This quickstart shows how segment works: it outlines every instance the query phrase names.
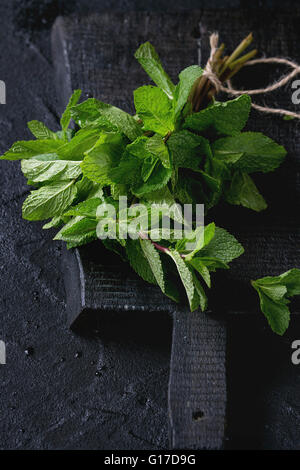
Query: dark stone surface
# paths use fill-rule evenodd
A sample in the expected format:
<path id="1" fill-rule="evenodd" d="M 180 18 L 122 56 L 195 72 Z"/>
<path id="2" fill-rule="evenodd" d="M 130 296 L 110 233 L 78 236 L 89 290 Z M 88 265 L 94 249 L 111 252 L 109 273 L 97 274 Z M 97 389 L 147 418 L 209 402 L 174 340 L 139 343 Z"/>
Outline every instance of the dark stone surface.
<path id="1" fill-rule="evenodd" d="M 79 336 L 68 330 L 65 315 L 65 295 L 60 274 L 61 244 L 50 241 L 53 234 L 41 230 L 42 224 L 25 222 L 21 218 L 21 204 L 28 190 L 17 163 L 1 162 L 0 224 L 1 246 L 0 338 L 7 343 L 7 366 L 0 366 L 0 404 L 1 410 L 0 433 L 0 449 L 162 449 L 167 447 L 167 389 L 170 341 L 170 323 L 165 321 L 145 326 L 139 316 L 126 317 L 123 322 L 108 319 L 102 325 L 102 330 Z M 288 334 L 282 340 L 271 333 L 263 320 L 251 324 L 242 318 L 229 329 L 229 391 L 228 448 L 246 448 L 299 449 L 300 404 L 299 400 L 300 368 L 290 364 L 291 341 L 300 337 L 299 326 L 294 318 Z M 22 1 L 1 2 L 0 54 L 1 78 L 7 84 L 7 105 L 0 107 L 0 151 L 4 151 L 17 139 L 30 138 L 24 124 L 31 119 L 43 120 L 53 129 L 58 129 L 57 110 L 50 50 L 50 27 L 56 14 L 71 11 L 85 11 L 89 9 L 118 8 L 123 9 L 168 8 L 169 2 L 153 1 L 146 4 L 136 1 Z M 173 9 L 180 8 L 246 5 L 245 1 L 203 2 L 191 1 L 173 2 Z M 292 7 L 295 2 L 285 2 L 286 7 Z M 276 6 L 282 2 L 265 2 Z M 255 6 L 260 6 L 262 2 L 251 2 Z"/>

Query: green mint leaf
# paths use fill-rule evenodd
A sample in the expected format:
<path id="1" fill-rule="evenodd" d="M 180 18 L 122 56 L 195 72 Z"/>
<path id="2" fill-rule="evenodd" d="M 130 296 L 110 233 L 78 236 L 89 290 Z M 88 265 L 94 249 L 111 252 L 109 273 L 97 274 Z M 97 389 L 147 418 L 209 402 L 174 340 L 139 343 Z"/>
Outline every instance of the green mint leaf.
<path id="1" fill-rule="evenodd" d="M 267 204 L 262 196 L 259 192 L 251 177 L 247 173 L 239 171 L 235 171 L 232 178 L 229 189 L 225 192 L 225 198 L 228 203 L 235 205 L 241 205 L 248 208 L 259 212 L 267 208 Z"/>
<path id="2" fill-rule="evenodd" d="M 168 187 L 166 186 L 162 188 L 152 192 L 148 192 L 145 196 L 146 197 L 141 199 L 141 202 L 146 202 L 150 204 L 154 204 L 171 206 L 171 205 L 175 204 L 175 200 Z"/>
<path id="3" fill-rule="evenodd" d="M 138 137 L 135 141 L 131 143 L 126 146 L 126 151 L 132 155 L 142 160 L 153 155 L 152 154 L 148 149 L 146 144 L 149 139 L 145 136 L 140 136 L 142 137 Z"/>
<path id="4" fill-rule="evenodd" d="M 279 335 L 283 335 L 288 327 L 290 319 L 290 312 L 287 306 L 289 302 L 289 297 L 296 295 L 300 295 L 300 269 L 294 268 L 278 276 L 268 276 L 251 282 L 252 285 L 258 293 L 260 301 L 260 306 L 263 313 L 266 317 L 273 331 Z"/>
<path id="5" fill-rule="evenodd" d="M 101 129 L 108 131 L 117 131 L 127 136 L 132 141 L 142 134 L 141 126 L 134 117 L 120 109 L 95 99 L 90 99 L 72 108 L 71 113 L 74 120 L 82 127 Z"/>
<path id="6" fill-rule="evenodd" d="M 132 193 L 140 198 L 150 192 L 160 189 L 167 185 L 167 184 L 170 179 L 172 174 L 172 170 L 164 167 L 161 162 L 157 162 L 157 163 L 152 171 L 151 175 L 149 177 L 146 182 L 138 183 L 133 184 L 132 189 Z"/>
<path id="7" fill-rule="evenodd" d="M 110 174 L 110 171 L 118 166 L 124 149 L 124 143 L 123 138 L 120 134 L 112 133 L 103 133 L 94 146 L 85 156 L 83 161 L 81 164 L 83 175 L 91 180 L 101 184 L 110 184 L 116 182 Z"/>
<path id="8" fill-rule="evenodd" d="M 76 189 L 73 181 L 63 181 L 57 183 L 55 182 L 46 186 L 42 186 L 40 189 L 32 191 L 31 193 L 25 201 L 22 210 L 23 218 L 27 220 L 42 220 L 62 214 L 72 203 L 76 195 Z"/>
<path id="9" fill-rule="evenodd" d="M 194 258 L 196 259 L 191 259 L 189 263 L 202 277 L 208 287 L 211 287 L 211 281 L 210 274 L 208 268 L 204 265 L 206 264 L 202 263 L 201 258 Z"/>
<path id="10" fill-rule="evenodd" d="M 259 296 L 261 309 L 273 331 L 279 335 L 283 335 L 287 329 L 289 325 L 290 318 L 290 314 L 289 310 L 287 306 L 287 302 L 283 296 L 282 300 L 275 300 L 262 289 L 258 287 L 252 282 L 253 287 L 257 290 Z"/>
<path id="11" fill-rule="evenodd" d="M 64 216 L 82 216 L 87 217 L 92 219 L 96 219 L 96 215 L 97 209 L 99 206 L 103 201 L 103 199 L 97 198 L 91 198 L 81 202 L 75 206 L 71 207 L 68 211 L 64 213 Z"/>
<path id="12" fill-rule="evenodd" d="M 39 159 L 54 160 L 58 159 L 58 151 L 62 146 L 62 142 L 58 140 L 46 139 L 42 140 L 21 141 L 14 143 L 10 149 L 6 153 L 0 157 L 0 159 L 7 160 L 13 160 L 28 159 L 32 158 Z"/>
<path id="13" fill-rule="evenodd" d="M 197 259 L 201 260 L 201 263 L 206 266 L 209 270 L 210 271 L 215 272 L 217 268 L 218 269 L 229 269 L 229 265 L 220 260 L 221 259 L 211 257 L 201 256 L 193 259 Z"/>
<path id="14" fill-rule="evenodd" d="M 234 168 L 249 173 L 260 171 L 263 172 L 269 172 L 275 170 L 282 162 L 286 154 L 286 149 L 261 133 L 257 132 L 245 132 L 235 136 L 222 138 L 215 141 L 212 145 L 212 149 L 214 157 L 225 163 L 227 163 Z"/>
<path id="15" fill-rule="evenodd" d="M 290 296 L 296 295 L 300 295 L 300 269 L 294 268 L 278 276 L 268 276 L 254 281 L 257 285 L 264 286 L 269 286 L 284 285 L 287 289 L 287 295 Z"/>
<path id="16" fill-rule="evenodd" d="M 194 271 L 192 273 L 194 285 L 195 288 L 199 298 L 199 302 L 201 310 L 204 311 L 207 309 L 208 301 L 207 297 L 203 288 L 201 284 Z"/>
<path id="17" fill-rule="evenodd" d="M 62 217 L 58 216 L 56 216 L 52 218 L 51 221 L 45 224 L 44 224 L 42 228 L 45 229 L 57 228 L 65 223 Z"/>
<path id="18" fill-rule="evenodd" d="M 132 116 L 120 109 L 116 107 L 103 103 L 99 102 L 99 106 L 100 112 L 102 117 L 106 118 L 110 123 L 116 127 L 118 131 L 128 137 L 129 140 L 133 141 L 142 134 L 142 130 L 140 125 L 138 123 Z"/>
<path id="19" fill-rule="evenodd" d="M 116 126 L 109 121 L 105 116 L 101 114 L 101 104 L 97 99 L 91 98 L 75 106 L 70 109 L 72 119 L 82 128 L 96 128 L 100 130 L 116 132 L 118 130 Z"/>
<path id="20" fill-rule="evenodd" d="M 191 270 L 185 262 L 177 251 L 173 250 L 168 252 L 171 257 L 175 263 L 181 280 L 184 286 L 188 299 L 191 311 L 196 310 L 199 306 L 200 300 L 199 296 L 198 291 L 199 286 L 195 287 L 194 281 L 193 274 Z"/>
<path id="21" fill-rule="evenodd" d="M 237 241 L 235 237 L 222 228 L 216 226 L 215 230 L 215 234 L 213 238 L 208 245 L 198 252 L 199 257 L 209 257 L 216 258 L 222 262 L 227 263 L 238 257 L 243 254 L 244 250 L 241 244 Z"/>
<path id="22" fill-rule="evenodd" d="M 165 282 L 163 269 L 159 253 L 158 252 L 153 245 L 150 240 L 144 240 L 140 239 L 140 243 L 143 253 L 149 264 L 157 283 L 160 287 L 163 292 L 165 292 Z"/>
<path id="23" fill-rule="evenodd" d="M 61 131 L 59 131 L 55 132 L 55 134 L 56 138 L 62 140 L 60 141 L 68 142 L 73 138 L 76 133 L 77 132 L 73 129 L 67 129 L 65 132 Z"/>
<path id="24" fill-rule="evenodd" d="M 31 132 L 36 138 L 41 140 L 48 139 L 54 139 L 54 140 L 58 139 L 58 137 L 55 132 L 52 132 L 45 124 L 41 122 L 36 120 L 33 120 L 27 123 L 28 127 Z"/>
<path id="25" fill-rule="evenodd" d="M 146 72 L 157 86 L 162 89 L 167 96 L 172 100 L 175 89 L 175 87 L 171 80 L 167 74 L 164 70 L 158 55 L 153 46 L 149 42 L 145 42 L 147 43 L 142 44 L 135 53 L 135 57 Z"/>
<path id="26" fill-rule="evenodd" d="M 58 181 L 72 179 L 76 179 L 82 174 L 81 168 L 79 162 L 65 161 L 60 160 L 50 161 L 43 161 L 32 159 L 27 160 L 22 160 L 21 164 L 21 168 L 24 175 L 29 180 L 34 183 L 40 182 L 51 181 L 53 180 Z"/>
<path id="27" fill-rule="evenodd" d="M 61 127 L 63 132 L 67 131 L 68 128 L 71 120 L 71 108 L 77 104 L 80 98 L 82 91 L 80 90 L 75 90 L 72 95 L 69 101 L 65 111 L 62 116 L 60 121 Z"/>
<path id="28" fill-rule="evenodd" d="M 162 163 L 165 168 L 171 168 L 170 156 L 169 153 L 168 148 L 165 143 L 161 136 L 159 134 L 155 134 L 155 135 L 147 139 L 145 145 L 146 149 L 152 154 L 160 159 Z"/>
<path id="29" fill-rule="evenodd" d="M 103 194 L 103 191 L 102 186 L 92 181 L 85 177 L 81 177 L 83 178 L 81 179 L 75 183 L 76 191 L 77 191 L 76 198 L 73 202 L 77 203 L 81 202 L 92 197 L 97 197 L 102 198 Z"/>
<path id="30" fill-rule="evenodd" d="M 141 171 L 143 163 L 142 159 L 131 154 L 126 150 L 125 150 L 117 167 L 111 169 L 108 174 L 111 182 L 118 184 L 124 184 L 128 185 L 141 184 L 142 182 Z"/>
<path id="31" fill-rule="evenodd" d="M 156 158 L 153 156 L 152 156 L 144 159 L 141 170 L 141 175 L 144 182 L 145 182 L 148 180 L 152 173 L 155 167 L 155 166 L 158 162 L 158 158 Z"/>
<path id="32" fill-rule="evenodd" d="M 174 98 L 174 111 L 176 118 L 185 105 L 191 92 L 196 81 L 201 77 L 203 73 L 203 69 L 197 65 L 193 65 L 186 68 L 180 72 L 179 77 L 179 82 L 175 89 Z"/>
<path id="33" fill-rule="evenodd" d="M 80 161 L 84 159 L 84 153 L 92 149 L 95 144 L 99 138 L 99 131 L 96 129 L 80 129 L 76 134 L 71 140 L 62 146 L 59 150 L 59 158 L 63 160 L 67 160 Z"/>
<path id="34" fill-rule="evenodd" d="M 174 189 L 174 194 L 175 198 L 179 200 L 183 204 L 188 204 L 199 203 L 200 200 L 205 206 L 206 211 L 215 204 L 220 196 L 215 190 L 211 191 L 201 173 L 200 174 L 202 178 L 199 178 L 198 175 L 189 174 L 187 175 L 184 173 L 179 172 L 176 183 Z M 219 184 L 216 180 L 214 184 Z"/>
<path id="35" fill-rule="evenodd" d="M 197 244 L 196 245 L 194 249 L 187 255 L 185 259 L 188 261 L 192 259 L 196 253 L 197 253 L 202 249 L 209 244 L 214 237 L 216 228 L 214 223 L 210 223 L 210 224 L 204 227 L 200 226 L 194 231 L 194 235 L 192 240 L 188 241 L 192 241 Z M 185 240 L 185 244 L 186 244 L 187 240 Z"/>
<path id="36" fill-rule="evenodd" d="M 251 98 L 247 95 L 242 95 L 235 99 L 224 103 L 218 102 L 213 103 L 213 104 L 197 113 L 194 113 L 188 116 L 184 124 L 184 127 L 198 132 L 203 132 L 212 126 L 218 133 L 222 134 L 232 136 L 240 132 L 244 127 L 247 121 L 251 107 Z"/>
<path id="37" fill-rule="evenodd" d="M 68 244 L 68 248 L 72 248 L 78 246 L 91 242 L 97 238 L 96 229 L 97 225 L 97 221 L 95 220 L 79 216 L 77 216 L 69 221 L 56 235 L 53 240 L 65 240 Z"/>
<path id="38" fill-rule="evenodd" d="M 131 266 L 137 273 L 140 276 L 146 281 L 153 284 L 158 284 L 152 270 L 146 257 L 145 256 L 139 240 L 128 239 L 126 243 L 126 251 L 129 262 Z"/>
<path id="39" fill-rule="evenodd" d="M 137 114 L 142 119 L 144 126 L 144 130 L 152 131 L 164 136 L 169 132 L 174 131 L 174 118 L 172 106 L 172 103 L 162 90 L 159 88 L 155 87 L 148 85 L 150 86 L 142 86 L 134 91 L 134 101 Z"/>
<path id="40" fill-rule="evenodd" d="M 150 240 L 140 239 L 140 243 L 142 248 L 143 253 L 148 262 L 154 276 L 159 287 L 161 288 L 162 292 L 177 302 L 179 301 L 178 290 L 174 288 L 170 281 L 165 273 L 160 254 L 153 245 Z"/>
<path id="41" fill-rule="evenodd" d="M 210 147 L 208 140 L 201 136 L 196 135 L 186 130 L 181 130 L 183 131 L 174 132 L 167 141 L 167 145 L 171 154 L 174 167 L 177 168 L 189 168 L 195 170 L 199 169 L 205 157 L 211 155 Z"/>
<path id="42" fill-rule="evenodd" d="M 129 192 L 128 186 L 124 184 L 117 183 L 113 183 L 110 187 L 112 197 L 116 200 L 118 200 L 120 196 L 127 196 Z"/>

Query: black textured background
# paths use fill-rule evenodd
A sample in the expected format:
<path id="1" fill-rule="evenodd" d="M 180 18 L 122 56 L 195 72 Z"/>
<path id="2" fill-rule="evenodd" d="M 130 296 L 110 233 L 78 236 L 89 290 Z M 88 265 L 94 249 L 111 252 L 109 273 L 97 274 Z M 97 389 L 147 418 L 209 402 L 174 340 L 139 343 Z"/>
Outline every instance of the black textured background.
<path id="1" fill-rule="evenodd" d="M 167 391 L 171 325 L 168 321 L 156 322 L 147 329 L 137 315 L 128 318 L 121 324 L 115 320 L 104 325 L 102 331 L 83 336 L 75 335 L 66 326 L 64 292 L 60 272 L 61 244 L 51 241 L 52 234 L 41 230 L 42 224 L 25 222 L 21 218 L 21 205 L 28 190 L 17 163 L 1 162 L 0 179 L 0 241 L 0 338 L 7 343 L 7 366 L 0 366 L 0 449 L 167 449 Z M 53 129 L 59 128 L 50 47 L 50 28 L 57 15 L 61 13 L 99 11 L 106 9 L 154 9 L 167 11 L 171 9 L 251 6 L 258 9 L 262 6 L 277 7 L 281 5 L 281 1 L 203 1 L 189 0 L 172 2 L 153 0 L 148 2 L 124 0 L 107 1 L 12 0 L 0 2 L 0 79 L 7 83 L 7 105 L 0 105 L 0 149 L 2 154 L 16 139 L 30 138 L 25 123 L 32 119 L 42 120 Z M 295 323 L 283 339 L 273 335 L 263 321 L 255 323 L 240 319 L 230 326 L 228 376 L 229 390 L 228 448 L 245 448 L 300 449 L 300 368 L 292 365 L 290 359 L 292 339 L 300 339 L 299 327 Z M 284 6 L 291 9 L 299 2 L 285 1 Z"/>

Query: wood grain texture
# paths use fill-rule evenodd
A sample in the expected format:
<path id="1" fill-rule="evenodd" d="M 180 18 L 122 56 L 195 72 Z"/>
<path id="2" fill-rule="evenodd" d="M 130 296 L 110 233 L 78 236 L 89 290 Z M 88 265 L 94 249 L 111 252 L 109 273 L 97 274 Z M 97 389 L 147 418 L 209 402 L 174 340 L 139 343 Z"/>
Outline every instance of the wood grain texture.
<path id="1" fill-rule="evenodd" d="M 221 320 L 201 312 L 190 312 L 187 307 L 175 310 L 174 321 L 170 379 L 169 385 L 170 441 L 173 449 L 221 449 L 224 444 L 226 401 L 226 326 Z"/>

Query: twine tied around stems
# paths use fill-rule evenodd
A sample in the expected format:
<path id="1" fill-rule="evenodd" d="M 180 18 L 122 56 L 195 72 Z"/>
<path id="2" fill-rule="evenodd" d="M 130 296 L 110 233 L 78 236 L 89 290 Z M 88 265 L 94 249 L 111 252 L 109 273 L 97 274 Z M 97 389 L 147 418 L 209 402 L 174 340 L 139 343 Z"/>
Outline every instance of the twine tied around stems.
<path id="1" fill-rule="evenodd" d="M 210 35 L 210 42 L 211 52 L 203 74 L 213 85 L 217 93 L 221 91 L 232 96 L 239 96 L 243 94 L 254 95 L 259 94 L 263 94 L 271 92 L 282 87 L 298 74 L 300 73 L 300 66 L 296 63 L 288 59 L 276 57 L 264 58 L 249 60 L 242 63 L 241 66 L 252 66 L 260 63 L 264 64 L 273 63 L 286 65 L 292 68 L 293 70 L 274 83 L 264 88 L 245 90 L 238 90 L 233 88 L 229 77 L 223 81 L 228 85 L 224 86 L 214 69 L 214 66 L 216 62 L 216 55 L 218 55 L 222 46 L 218 47 L 219 36 L 217 32 Z M 265 106 L 262 106 L 252 103 L 252 107 L 262 112 L 276 114 L 285 116 L 289 116 L 292 118 L 300 119 L 300 114 L 295 112 L 279 108 L 273 108 Z"/>

